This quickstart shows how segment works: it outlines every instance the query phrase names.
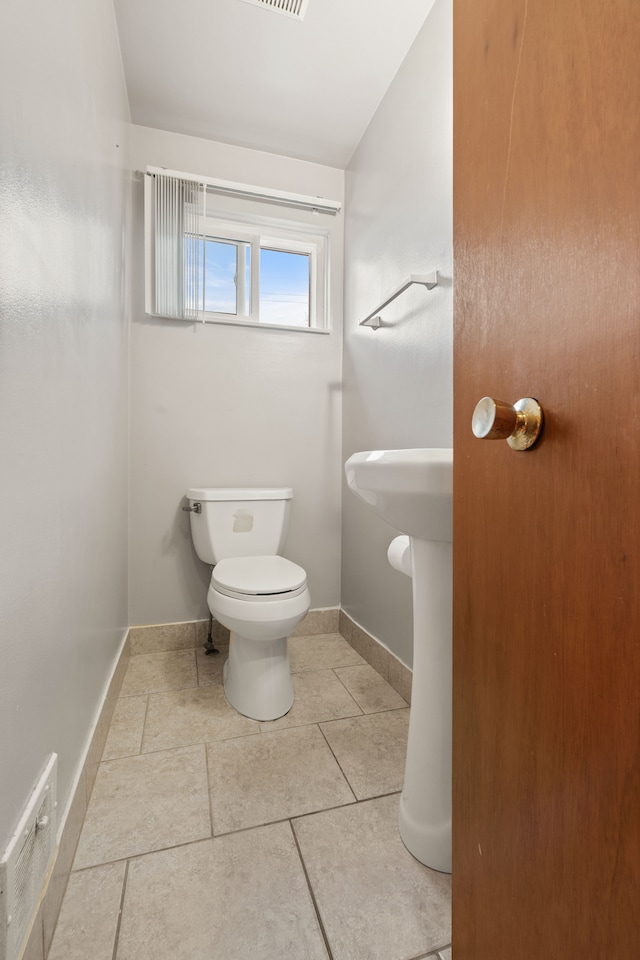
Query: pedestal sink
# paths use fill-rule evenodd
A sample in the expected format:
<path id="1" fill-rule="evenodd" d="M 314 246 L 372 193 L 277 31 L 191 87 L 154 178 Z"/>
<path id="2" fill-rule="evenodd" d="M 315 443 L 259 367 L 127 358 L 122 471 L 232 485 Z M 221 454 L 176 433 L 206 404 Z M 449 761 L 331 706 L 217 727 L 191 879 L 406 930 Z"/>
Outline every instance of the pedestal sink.
<path id="1" fill-rule="evenodd" d="M 418 449 L 355 452 L 346 462 L 345 470 L 349 488 L 394 528 L 410 537 L 413 590 L 413 628 L 414 632 L 412 697 L 404 785 L 400 802 L 399 831 L 405 846 L 423 864 L 440 871 L 451 872 L 451 745 L 452 581 L 452 472 L 453 452 L 450 448 Z"/>

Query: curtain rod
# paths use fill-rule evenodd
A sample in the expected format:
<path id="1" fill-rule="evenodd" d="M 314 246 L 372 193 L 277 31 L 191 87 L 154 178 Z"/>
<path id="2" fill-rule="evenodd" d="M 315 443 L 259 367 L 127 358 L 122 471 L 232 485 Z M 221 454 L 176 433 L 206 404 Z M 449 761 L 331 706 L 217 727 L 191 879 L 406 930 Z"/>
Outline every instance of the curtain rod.
<path id="1" fill-rule="evenodd" d="M 319 197 L 314 197 L 265 188 L 202 176 L 198 176 L 159 167 L 147 166 L 146 175 L 153 176 L 157 174 L 198 183 L 206 186 L 219 193 L 293 206 L 325 213 L 335 215 L 341 211 L 342 206 L 341 202 Z"/>

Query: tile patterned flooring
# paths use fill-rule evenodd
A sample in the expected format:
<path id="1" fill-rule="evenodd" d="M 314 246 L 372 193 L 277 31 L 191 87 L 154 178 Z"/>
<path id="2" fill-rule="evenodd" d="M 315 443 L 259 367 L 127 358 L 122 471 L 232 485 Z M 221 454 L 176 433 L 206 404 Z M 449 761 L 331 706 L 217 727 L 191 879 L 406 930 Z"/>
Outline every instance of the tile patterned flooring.
<path id="1" fill-rule="evenodd" d="M 289 644 L 296 701 L 288 716 L 261 724 L 238 715 L 225 701 L 220 678 L 226 650 L 208 658 L 202 649 L 161 650 L 132 656 L 110 729 L 48 960 L 363 960 L 450 960 L 450 878 L 421 866 L 399 840 L 396 823 L 403 772 L 409 710 L 404 700 L 338 634 L 292 637 Z"/>

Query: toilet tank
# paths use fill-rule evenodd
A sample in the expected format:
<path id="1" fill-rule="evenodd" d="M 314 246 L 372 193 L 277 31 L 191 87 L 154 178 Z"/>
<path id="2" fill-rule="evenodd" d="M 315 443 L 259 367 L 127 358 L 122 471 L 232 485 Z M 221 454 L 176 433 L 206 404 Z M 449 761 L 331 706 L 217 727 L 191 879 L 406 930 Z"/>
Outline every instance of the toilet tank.
<path id="1" fill-rule="evenodd" d="M 223 559 L 248 556 L 278 555 L 281 551 L 286 535 L 293 489 L 289 488 L 192 488 L 187 491 L 187 498 L 192 508 L 199 504 L 201 509 L 190 512 L 192 538 L 197 555 L 204 562 L 214 564 Z"/>

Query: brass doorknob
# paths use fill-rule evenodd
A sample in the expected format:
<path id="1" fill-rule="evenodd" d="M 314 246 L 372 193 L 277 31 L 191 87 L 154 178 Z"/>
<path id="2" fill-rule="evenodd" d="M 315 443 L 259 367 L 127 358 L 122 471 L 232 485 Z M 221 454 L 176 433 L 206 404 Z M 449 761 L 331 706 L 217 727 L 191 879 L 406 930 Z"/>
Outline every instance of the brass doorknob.
<path id="1" fill-rule="evenodd" d="M 512 449 L 521 451 L 530 448 L 536 441 L 542 428 L 543 418 L 542 408 L 534 398 L 522 398 L 513 405 L 505 401 L 484 397 L 476 405 L 472 419 L 472 432 L 478 439 L 505 439 Z"/>

